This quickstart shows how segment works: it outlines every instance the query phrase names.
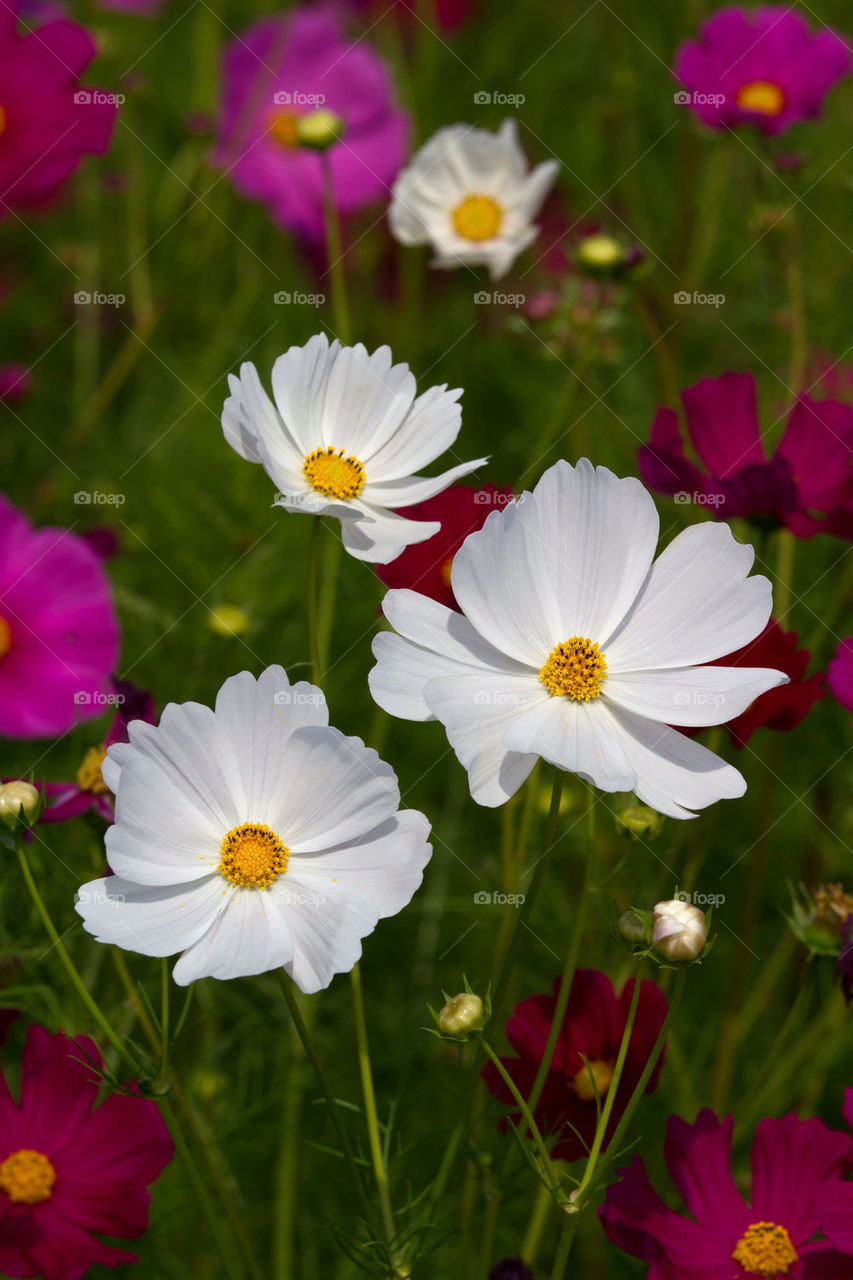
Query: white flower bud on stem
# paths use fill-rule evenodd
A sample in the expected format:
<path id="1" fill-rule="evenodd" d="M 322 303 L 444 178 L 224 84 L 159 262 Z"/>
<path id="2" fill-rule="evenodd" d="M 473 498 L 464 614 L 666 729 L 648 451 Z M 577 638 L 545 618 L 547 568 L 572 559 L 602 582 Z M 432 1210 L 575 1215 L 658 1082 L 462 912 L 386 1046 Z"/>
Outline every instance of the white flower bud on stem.
<path id="1" fill-rule="evenodd" d="M 704 914 L 699 908 L 677 899 L 657 903 L 653 910 L 652 943 L 656 951 L 670 961 L 693 960 L 702 952 L 707 940 L 707 922 Z"/>

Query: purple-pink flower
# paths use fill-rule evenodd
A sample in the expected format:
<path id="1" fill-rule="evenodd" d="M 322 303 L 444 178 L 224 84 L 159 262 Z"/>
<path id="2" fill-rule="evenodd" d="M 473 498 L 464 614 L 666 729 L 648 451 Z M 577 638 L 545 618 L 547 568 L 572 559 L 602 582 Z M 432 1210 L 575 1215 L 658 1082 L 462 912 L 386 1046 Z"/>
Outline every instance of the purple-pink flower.
<path id="1" fill-rule="evenodd" d="M 853 712 L 853 636 L 840 641 L 833 658 L 829 664 L 827 674 L 827 683 L 835 699 L 844 707 Z"/>
<path id="2" fill-rule="evenodd" d="M 821 1230 L 836 1248 L 848 1255 L 853 1254 L 853 1183 L 832 1181 L 822 1185 L 815 1191 L 813 1216 Z M 846 1090 L 843 1112 L 846 1121 L 853 1129 L 853 1087 Z M 848 1263 L 844 1275 L 853 1274 L 853 1264 Z"/>
<path id="3" fill-rule="evenodd" d="M 222 114 L 213 163 L 224 170 L 240 193 L 265 204 L 274 220 L 300 236 L 319 241 L 324 235 L 322 163 L 327 158 L 331 168 L 335 204 L 340 214 L 350 214 L 377 200 L 387 200 L 392 182 L 407 157 L 408 117 L 398 108 L 387 69 L 364 39 L 352 44 L 329 11 L 299 7 L 286 17 L 264 18 L 231 42 L 225 54 Z M 319 109 L 332 112 L 345 122 L 345 136 L 321 156 L 300 146 L 296 128 L 298 117 Z"/>
<path id="4" fill-rule="evenodd" d="M 0 366 L 0 401 L 10 405 L 18 403 L 26 398 L 30 392 L 31 381 L 28 369 L 20 363 L 11 362 Z"/>
<path id="5" fill-rule="evenodd" d="M 764 1118 L 758 1125 L 752 1149 L 750 1202 L 745 1201 L 731 1171 L 732 1116 L 721 1123 L 711 1110 L 703 1109 L 691 1125 L 675 1115 L 669 1118 L 664 1151 L 667 1166 L 690 1217 L 671 1210 L 653 1189 L 640 1156 L 634 1156 L 630 1167 L 621 1170 L 621 1179 L 610 1187 L 599 1214 L 606 1234 L 616 1246 L 648 1264 L 647 1280 L 755 1280 L 755 1276 L 786 1277 L 790 1280 L 841 1280 L 850 1265 L 831 1242 L 815 1238 L 821 1225 L 813 1210 L 813 1200 L 820 1189 L 841 1186 L 853 1163 L 853 1140 L 844 1133 L 829 1129 L 817 1118 L 802 1120 L 792 1113 L 781 1119 Z"/>
<path id="6" fill-rule="evenodd" d="M 834 400 L 814 400 L 806 394 L 799 396 L 791 410 L 782 439 L 771 459 L 766 456 L 758 417 L 756 387 L 753 375 L 727 372 L 716 378 L 707 377 L 681 392 L 690 441 L 703 467 L 697 466 L 686 457 L 678 415 L 670 408 L 660 408 L 652 425 L 650 442 L 638 451 L 640 475 L 650 488 L 705 507 L 718 521 L 740 516 L 789 528 L 797 537 L 808 537 L 820 531 L 842 532 L 841 515 L 853 500 L 853 408 Z"/>
<path id="7" fill-rule="evenodd" d="M 0 219 L 11 209 L 40 206 L 52 200 L 86 154 L 103 154 L 108 147 L 117 108 L 105 93 L 80 87 L 79 78 L 96 53 L 93 40 L 82 27 L 58 17 L 31 31 L 19 31 L 17 21 L 18 3 L 0 4 Z"/>
<path id="8" fill-rule="evenodd" d="M 77 722 L 103 713 L 111 687 L 109 676 L 118 655 L 119 628 L 102 560 L 85 540 L 64 528 L 33 529 L 26 517 L 0 494 L 0 737 L 33 738 L 63 734 Z"/>
<path id="9" fill-rule="evenodd" d="M 813 32 L 805 18 L 790 5 L 757 7 L 754 11 L 736 7 L 719 10 L 701 27 L 699 39 L 685 42 L 677 51 L 674 74 L 685 92 L 676 96 L 709 127 L 722 130 L 751 124 L 770 136 L 781 133 L 798 121 L 819 116 L 827 92 L 852 69 L 851 50 L 842 36 L 825 26 Z"/>

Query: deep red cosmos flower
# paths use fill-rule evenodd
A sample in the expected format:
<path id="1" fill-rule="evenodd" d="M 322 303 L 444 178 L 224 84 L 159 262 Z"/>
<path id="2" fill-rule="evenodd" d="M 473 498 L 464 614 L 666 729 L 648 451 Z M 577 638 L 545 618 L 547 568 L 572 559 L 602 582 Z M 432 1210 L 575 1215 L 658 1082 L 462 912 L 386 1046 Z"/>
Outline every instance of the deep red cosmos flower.
<path id="1" fill-rule="evenodd" d="M 731 1172 L 732 1116 L 721 1123 L 711 1110 L 703 1109 L 692 1126 L 677 1116 L 669 1117 L 664 1152 L 668 1169 L 691 1217 L 683 1216 L 668 1207 L 653 1189 L 639 1155 L 610 1188 L 599 1214 L 606 1234 L 616 1246 L 649 1264 L 647 1280 L 753 1280 L 757 1277 L 786 1277 L 790 1280 L 840 1280 L 849 1274 L 843 1257 L 826 1240 L 814 1240 L 819 1225 L 812 1212 L 812 1199 L 819 1187 L 845 1177 L 853 1162 L 853 1141 L 844 1133 L 831 1130 L 815 1117 L 802 1121 L 792 1113 L 781 1119 L 764 1119 L 758 1124 L 753 1148 L 750 1204 L 744 1200 Z"/>
<path id="2" fill-rule="evenodd" d="M 601 1100 L 605 1098 L 626 1024 L 633 991 L 633 979 L 626 983 L 618 998 L 609 977 L 595 970 L 586 969 L 575 972 L 562 1029 L 534 1118 L 546 1139 L 556 1139 L 551 1155 L 570 1162 L 585 1155 L 592 1143 L 598 1118 L 595 1093 L 584 1059 L 589 1063 Z M 528 1098 L 544 1053 L 561 984 L 557 978 L 550 995 L 536 995 L 518 1004 L 507 1026 L 507 1036 L 518 1057 L 500 1059 L 522 1094 Z M 608 1142 L 640 1078 L 666 1016 L 667 1002 L 656 982 L 642 982 L 634 1026 L 606 1138 Z M 512 1105 L 512 1097 L 492 1064 L 487 1064 L 482 1075 L 489 1089 L 501 1101 Z M 663 1059 L 662 1055 L 647 1085 L 646 1093 L 656 1090 Z"/>
<path id="3" fill-rule="evenodd" d="M 468 535 L 480 529 L 490 513 L 500 509 L 512 500 L 513 494 L 510 488 L 498 489 L 490 484 L 477 489 L 459 484 L 422 503 L 400 510 L 398 514 L 408 519 L 441 522 L 441 531 L 425 542 L 408 546 L 400 556 L 389 564 L 376 566 L 379 578 L 388 588 L 409 588 L 438 601 L 447 607 L 457 608 L 450 578 L 453 558 Z"/>
<path id="4" fill-rule="evenodd" d="M 797 537 L 808 537 L 824 529 L 843 534 L 843 515 L 853 504 L 853 407 L 834 400 L 814 400 L 806 394 L 799 396 L 790 413 L 786 429 L 773 457 L 766 458 L 759 424 L 755 381 L 752 375 L 727 372 L 716 378 L 707 377 L 682 392 L 689 438 L 705 470 L 687 459 L 677 413 L 668 407 L 659 409 L 652 425 L 650 442 L 637 453 L 642 480 L 652 489 L 707 508 L 717 520 L 745 517 L 788 527 Z"/>
<path id="5" fill-rule="evenodd" d="M 853 636 L 839 642 L 834 656 L 828 667 L 827 682 L 834 697 L 844 707 L 853 712 Z"/>
<path id="6" fill-rule="evenodd" d="M 853 1254 L 853 1183 L 830 1181 L 817 1188 L 814 1195 L 813 1216 L 818 1226 L 836 1248 L 847 1254 Z M 853 1129 L 853 1088 L 846 1090 L 843 1112 L 845 1120 Z M 839 1271 L 838 1275 L 853 1275 L 853 1264 L 847 1262 L 848 1271 Z M 848 948 L 849 944 L 849 926 L 853 918 L 848 919 Z"/>
<path id="7" fill-rule="evenodd" d="M 102 154 L 107 150 L 117 110 L 113 95 L 80 88 L 79 78 L 96 53 L 93 40 L 83 28 L 62 18 L 54 18 L 29 33 L 17 29 L 18 2 L 0 4 L 0 219 L 10 209 L 43 205 L 51 200 L 87 154 Z"/>
<path id="8" fill-rule="evenodd" d="M 0 1074 L 0 1274 L 16 1277 L 44 1276 L 45 1280 L 79 1280 L 95 1263 L 109 1266 L 136 1261 L 135 1256 L 101 1243 L 95 1233 L 126 1239 L 137 1237 L 148 1227 L 149 1187 L 172 1157 L 174 1147 L 155 1103 L 137 1097 L 114 1094 L 94 1110 L 100 1086 L 92 1064 L 99 1068 L 102 1060 L 94 1043 L 86 1037 L 71 1039 L 36 1026 L 29 1028 L 23 1062 L 20 1098 L 16 1105 L 5 1081 Z"/>

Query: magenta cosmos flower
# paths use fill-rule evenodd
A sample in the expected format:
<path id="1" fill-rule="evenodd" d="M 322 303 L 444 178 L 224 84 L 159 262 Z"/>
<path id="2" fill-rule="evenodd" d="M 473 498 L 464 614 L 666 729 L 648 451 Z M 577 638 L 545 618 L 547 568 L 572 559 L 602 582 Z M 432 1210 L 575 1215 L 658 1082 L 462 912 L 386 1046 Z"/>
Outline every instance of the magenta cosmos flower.
<path id="1" fill-rule="evenodd" d="M 834 656 L 828 667 L 827 683 L 835 699 L 844 707 L 853 712 L 853 636 L 839 642 Z"/>
<path id="2" fill-rule="evenodd" d="M 702 468 L 686 458 L 678 415 L 670 408 L 659 409 L 652 425 L 650 442 L 638 451 L 639 471 L 648 487 L 674 496 L 677 502 L 696 503 L 706 508 L 718 521 L 740 516 L 775 525 L 785 525 L 799 537 L 808 537 L 824 529 L 835 532 L 840 514 L 853 500 L 853 407 L 830 399 L 817 401 L 804 394 L 798 397 L 790 413 L 785 432 L 772 458 L 766 457 L 758 418 L 756 384 L 752 375 L 727 372 L 716 378 L 707 377 L 681 392 L 689 437 Z"/>
<path id="3" fill-rule="evenodd" d="M 45 1280 L 78 1280 L 95 1264 L 110 1266 L 138 1260 L 133 1255 L 102 1244 L 95 1233 L 129 1240 L 142 1234 L 148 1225 L 149 1186 L 172 1158 L 173 1144 L 155 1103 L 133 1096 L 114 1094 L 95 1109 L 100 1084 L 95 1071 L 103 1065 L 96 1045 L 86 1037 L 72 1039 L 37 1026 L 29 1028 L 23 1062 L 20 1096 L 17 1104 L 0 1074 L 0 1273 L 15 1277 L 43 1276 Z"/>
<path id="4" fill-rule="evenodd" d="M 853 1183 L 831 1181 L 822 1185 L 815 1190 L 813 1215 L 820 1229 L 837 1249 L 848 1255 L 853 1254 Z M 853 1129 L 853 1088 L 846 1090 L 843 1113 L 846 1121 Z M 839 1276 L 853 1275 L 853 1264 L 846 1262 L 847 1270 L 838 1272 Z M 851 916 L 848 920 L 848 932 Z"/>
<path id="5" fill-rule="evenodd" d="M 752 11 L 736 7 L 721 10 L 702 26 L 699 40 L 685 42 L 677 52 L 674 76 L 687 92 L 679 96 L 707 126 L 721 130 L 752 124 L 768 135 L 779 134 L 800 120 L 818 117 L 828 91 L 849 72 L 853 63 L 847 41 L 826 26 L 812 32 L 805 18 L 790 6 L 762 6 Z"/>
<path id="6" fill-rule="evenodd" d="M 345 136 L 325 153 L 331 166 L 335 201 L 339 213 L 350 214 L 379 199 L 387 199 L 392 182 L 407 156 L 408 119 L 396 104 L 388 71 L 366 42 L 351 43 L 328 11 L 300 8 L 285 17 L 263 19 L 233 41 L 226 51 L 220 137 L 212 162 L 225 170 L 240 193 L 265 204 L 274 220 L 298 235 L 317 240 L 323 237 L 323 174 L 320 154 L 300 147 L 295 124 L 300 116 L 321 108 L 342 118 L 346 126 Z"/>
<path id="7" fill-rule="evenodd" d="M 103 713 L 111 687 L 108 679 L 118 653 L 119 629 L 102 560 L 85 540 L 63 528 L 33 529 L 25 516 L 0 495 L 0 737 L 31 738 L 61 735 L 77 722 Z"/>
<path id="8" fill-rule="evenodd" d="M 17 30 L 17 2 L 0 4 L 0 217 L 15 208 L 40 206 L 51 200 L 87 154 L 103 154 L 108 147 L 117 108 L 105 93 L 80 89 L 79 78 L 95 54 L 95 45 L 86 30 L 59 17 L 28 33 Z"/>
<path id="9" fill-rule="evenodd" d="M 763 1119 L 758 1125 L 752 1150 L 750 1202 L 745 1201 L 731 1172 L 732 1116 L 721 1123 L 711 1110 L 703 1109 L 692 1126 L 677 1116 L 669 1117 L 664 1152 L 668 1169 L 691 1217 L 684 1216 L 669 1208 L 653 1189 L 639 1155 L 609 1189 L 599 1214 L 606 1234 L 618 1247 L 649 1264 L 646 1280 L 752 1280 L 756 1277 L 786 1277 L 790 1280 L 840 1280 L 849 1275 L 849 1264 L 828 1241 L 815 1239 L 819 1226 L 812 1212 L 812 1199 L 819 1187 L 843 1179 L 853 1163 L 853 1141 L 846 1134 L 831 1130 L 815 1117 L 801 1122 L 793 1113 L 781 1119 Z"/>

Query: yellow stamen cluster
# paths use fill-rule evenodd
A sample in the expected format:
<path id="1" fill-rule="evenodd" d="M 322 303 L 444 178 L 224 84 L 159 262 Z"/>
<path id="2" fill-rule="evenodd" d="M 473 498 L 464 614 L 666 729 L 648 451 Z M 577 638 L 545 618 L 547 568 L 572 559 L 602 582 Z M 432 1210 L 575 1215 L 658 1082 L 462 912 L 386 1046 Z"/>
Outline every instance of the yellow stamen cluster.
<path id="1" fill-rule="evenodd" d="M 584 637 L 574 636 L 554 648 L 539 673 L 539 678 L 553 696 L 566 696 L 576 701 L 588 701 L 599 696 L 606 676 L 607 664 L 598 644 Z"/>
<path id="2" fill-rule="evenodd" d="M 469 241 L 480 242 L 494 238 L 499 232 L 503 219 L 503 209 L 491 196 L 479 195 L 470 195 L 452 211 L 452 220 L 454 229 L 459 236 Z"/>
<path id="3" fill-rule="evenodd" d="M 13 1203 L 33 1205 L 46 1201 L 51 1197 L 56 1178 L 56 1172 L 49 1158 L 36 1150 L 23 1148 L 9 1155 L 0 1165 L 0 1188 Z"/>
<path id="4" fill-rule="evenodd" d="M 571 1082 L 575 1092 L 580 1100 L 586 1102 L 594 1101 L 597 1093 L 599 1099 L 603 1100 L 607 1093 L 613 1076 L 613 1063 L 602 1060 L 593 1060 L 586 1064 L 572 1077 Z M 593 1078 L 595 1083 L 595 1088 L 593 1088 Z"/>
<path id="5" fill-rule="evenodd" d="M 285 149 L 289 150 L 299 146 L 299 141 L 297 121 L 297 117 L 294 113 L 284 110 L 279 110 L 272 115 L 269 125 L 269 133 L 276 143 Z"/>
<path id="6" fill-rule="evenodd" d="M 77 772 L 76 779 L 78 785 L 81 789 L 96 795 L 107 793 L 109 789 L 103 779 L 102 772 L 102 766 L 106 757 L 106 747 L 92 747 L 88 749 Z"/>
<path id="7" fill-rule="evenodd" d="M 2 616 L 0 616 L 0 659 L 10 650 L 12 644 L 12 635 L 10 626 Z M 1 134 L 3 129 L 0 129 Z"/>
<path id="8" fill-rule="evenodd" d="M 781 88 L 773 82 L 760 80 L 747 83 L 738 90 L 736 97 L 737 104 L 742 110 L 756 112 L 771 117 L 775 117 L 781 113 L 785 105 L 785 96 Z"/>
<path id="9" fill-rule="evenodd" d="M 788 1274 L 790 1266 L 798 1261 L 798 1255 L 793 1247 L 787 1231 L 782 1225 L 761 1221 L 750 1225 L 735 1247 L 732 1256 L 747 1273 L 768 1277 L 784 1276 Z"/>
<path id="10" fill-rule="evenodd" d="M 217 869 L 225 878 L 238 887 L 255 888 L 266 888 L 287 869 L 289 851 L 276 833 L 264 824 L 245 823 L 230 830 L 222 840 L 221 849 L 221 861 Z"/>
<path id="11" fill-rule="evenodd" d="M 7 113 L 1 104 L 0 106 L 0 137 L 5 132 L 8 120 Z"/>
<path id="12" fill-rule="evenodd" d="M 304 459 L 303 472 L 311 487 L 326 497 L 342 500 L 352 499 L 358 496 L 365 484 L 365 470 L 363 464 L 354 457 L 344 455 L 343 450 L 336 450 L 332 447 L 316 449 Z"/>

